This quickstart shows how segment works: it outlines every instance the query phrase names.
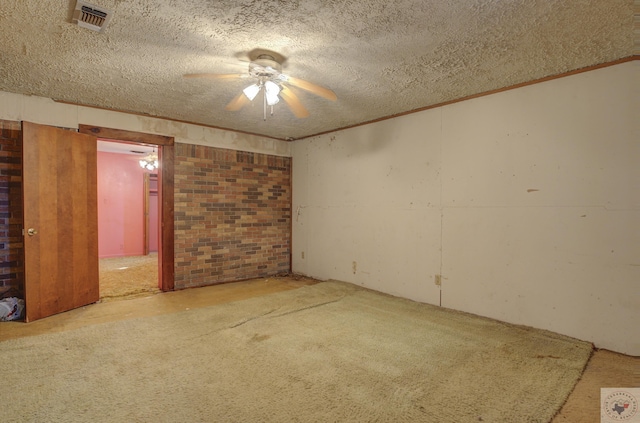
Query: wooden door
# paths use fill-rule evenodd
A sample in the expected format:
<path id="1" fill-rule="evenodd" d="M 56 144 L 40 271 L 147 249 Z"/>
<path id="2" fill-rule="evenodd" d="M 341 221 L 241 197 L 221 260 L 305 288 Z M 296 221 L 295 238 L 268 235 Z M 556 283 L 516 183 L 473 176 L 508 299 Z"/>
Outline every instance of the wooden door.
<path id="1" fill-rule="evenodd" d="M 97 212 L 97 141 L 93 136 L 56 128 L 23 122 L 23 186 L 24 218 L 25 288 L 26 321 L 31 321 L 96 302 L 99 298 L 98 223 Z"/>

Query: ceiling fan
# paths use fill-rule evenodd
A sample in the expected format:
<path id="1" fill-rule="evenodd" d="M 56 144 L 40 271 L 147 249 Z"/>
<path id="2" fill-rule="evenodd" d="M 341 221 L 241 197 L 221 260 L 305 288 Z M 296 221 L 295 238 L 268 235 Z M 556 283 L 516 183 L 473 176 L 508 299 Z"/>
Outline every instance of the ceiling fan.
<path id="1" fill-rule="evenodd" d="M 250 79 L 254 81 L 228 103 L 224 109 L 231 111 L 237 111 L 252 101 L 262 92 L 263 114 L 265 121 L 267 117 L 267 108 L 271 107 L 271 115 L 273 115 L 273 106 L 283 100 L 297 118 L 305 118 L 309 116 L 309 112 L 303 105 L 296 94 L 288 86 L 296 87 L 332 101 L 338 100 L 336 94 L 331 90 L 301 79 L 295 78 L 282 73 L 282 65 L 286 59 L 282 55 L 268 50 L 256 49 L 249 53 L 248 73 L 232 74 L 215 74 L 207 73 L 185 74 L 185 78 L 238 79 Z"/>

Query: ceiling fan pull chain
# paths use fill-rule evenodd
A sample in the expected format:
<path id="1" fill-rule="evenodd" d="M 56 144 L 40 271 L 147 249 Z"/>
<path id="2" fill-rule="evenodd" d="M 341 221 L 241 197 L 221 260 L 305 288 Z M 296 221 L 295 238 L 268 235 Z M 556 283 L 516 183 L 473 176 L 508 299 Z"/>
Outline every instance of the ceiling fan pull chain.
<path id="1" fill-rule="evenodd" d="M 263 120 L 266 121 L 267 117 L 267 105 L 266 94 L 266 90 L 263 90 Z"/>

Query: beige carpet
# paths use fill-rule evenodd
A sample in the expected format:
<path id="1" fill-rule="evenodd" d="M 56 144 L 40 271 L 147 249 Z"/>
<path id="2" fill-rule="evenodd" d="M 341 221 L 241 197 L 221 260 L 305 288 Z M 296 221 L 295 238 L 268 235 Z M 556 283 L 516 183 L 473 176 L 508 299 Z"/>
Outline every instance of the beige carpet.
<path id="1" fill-rule="evenodd" d="M 149 255 L 106 258 L 100 259 L 99 263 L 100 279 L 99 291 L 101 301 L 109 301 L 117 299 L 130 298 L 148 295 L 152 295 L 160 292 L 158 285 L 158 258 L 157 253 L 150 253 Z"/>
<path id="2" fill-rule="evenodd" d="M 391 422 L 548 422 L 565 401 L 591 354 L 590 344 L 546 332 L 523 328 L 386 296 L 340 282 L 326 282 L 290 291 L 242 301 L 166 315 L 101 324 L 61 333 L 0 341 L 0 374 L 3 378 L 2 421 L 47 422 Z"/>

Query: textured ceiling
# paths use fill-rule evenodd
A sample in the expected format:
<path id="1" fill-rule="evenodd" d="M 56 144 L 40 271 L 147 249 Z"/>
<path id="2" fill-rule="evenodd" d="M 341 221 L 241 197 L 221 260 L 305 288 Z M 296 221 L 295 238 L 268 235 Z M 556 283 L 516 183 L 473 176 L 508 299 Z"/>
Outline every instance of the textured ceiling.
<path id="1" fill-rule="evenodd" d="M 270 1 L 266 0 L 93 0 L 89 2 L 115 12 L 104 33 L 93 32 L 70 23 L 76 0 L 0 0 L 0 90 L 48 97 L 62 101 L 162 117 L 259 134 L 282 139 L 295 139 L 349 126 L 472 95 L 633 55 L 633 0 L 327 0 Z M 225 105 L 249 83 L 245 80 L 184 79 L 187 73 L 244 73 L 247 53 L 256 48 L 275 50 L 287 58 L 283 72 L 332 89 L 338 96 L 336 103 L 297 89 L 298 96 L 311 115 L 304 119 L 296 119 L 283 102 L 275 106 L 275 114 L 263 122 L 261 102 L 255 102 L 238 112 L 225 111 Z"/>

